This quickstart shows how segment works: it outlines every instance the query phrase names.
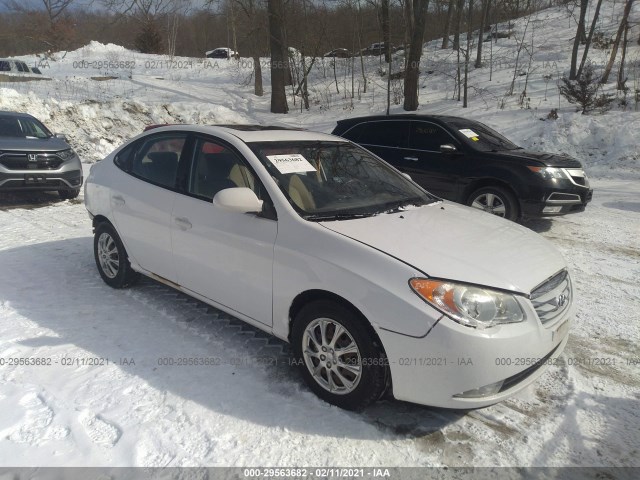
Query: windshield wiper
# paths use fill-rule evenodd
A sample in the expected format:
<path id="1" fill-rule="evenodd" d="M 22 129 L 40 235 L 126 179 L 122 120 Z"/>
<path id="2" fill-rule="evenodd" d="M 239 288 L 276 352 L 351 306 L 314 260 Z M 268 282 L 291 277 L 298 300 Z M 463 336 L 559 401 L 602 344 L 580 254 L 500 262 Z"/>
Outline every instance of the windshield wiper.
<path id="1" fill-rule="evenodd" d="M 335 213 L 331 214 L 311 214 L 303 216 L 305 219 L 311 221 L 332 221 L 347 220 L 370 217 L 375 215 L 378 213 Z"/>

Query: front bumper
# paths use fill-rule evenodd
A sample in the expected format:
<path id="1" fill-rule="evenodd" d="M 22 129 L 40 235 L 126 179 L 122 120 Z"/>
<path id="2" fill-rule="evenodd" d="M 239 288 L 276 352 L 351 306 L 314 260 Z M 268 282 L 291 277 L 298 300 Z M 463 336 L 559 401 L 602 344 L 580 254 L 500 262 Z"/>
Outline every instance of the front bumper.
<path id="1" fill-rule="evenodd" d="M 553 179 L 545 181 L 531 187 L 527 195 L 521 199 L 521 209 L 524 217 L 539 217 L 563 215 L 572 213 L 576 213 L 584 211 L 588 203 L 592 200 L 593 190 L 589 186 L 586 176 L 582 180 L 586 185 L 577 184 L 573 179 Z"/>
<path id="2" fill-rule="evenodd" d="M 43 171 L 39 170 L 23 171 L 8 171 L 2 168 L 0 171 L 0 191 L 33 190 L 72 190 L 79 189 L 82 185 L 83 181 L 82 170 L 56 171 Z"/>
<path id="3" fill-rule="evenodd" d="M 387 355 L 391 372 L 394 398 L 400 400 L 437 407 L 466 409 L 483 407 L 505 400 L 534 382 L 550 366 L 556 363 L 567 342 L 570 322 L 573 315 L 573 306 L 551 325 L 542 325 L 531 305 L 528 301 L 527 320 L 521 323 L 498 326 L 483 331 L 463 326 L 444 315 L 425 337 L 417 338 L 381 330 L 379 334 Z"/>

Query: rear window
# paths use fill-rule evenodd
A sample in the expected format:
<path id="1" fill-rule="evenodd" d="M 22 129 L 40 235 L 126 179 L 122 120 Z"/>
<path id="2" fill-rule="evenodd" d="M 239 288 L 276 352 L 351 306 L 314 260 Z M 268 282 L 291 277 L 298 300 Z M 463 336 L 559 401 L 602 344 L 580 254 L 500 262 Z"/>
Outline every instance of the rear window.
<path id="1" fill-rule="evenodd" d="M 11 71 L 11 67 L 9 62 L 4 60 L 0 60 L 0 71 Z"/>

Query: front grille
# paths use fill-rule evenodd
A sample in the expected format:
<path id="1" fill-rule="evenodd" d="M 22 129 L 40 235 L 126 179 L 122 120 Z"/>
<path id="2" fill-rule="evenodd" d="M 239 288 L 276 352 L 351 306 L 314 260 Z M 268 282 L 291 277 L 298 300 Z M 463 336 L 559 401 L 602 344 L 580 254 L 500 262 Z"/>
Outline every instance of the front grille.
<path id="1" fill-rule="evenodd" d="M 10 170 L 30 170 L 34 169 L 41 170 L 53 170 L 58 169 L 63 162 L 61 158 L 54 154 L 36 154 L 36 161 L 29 161 L 27 153 L 6 153 L 0 156 L 0 163 L 6 168 Z"/>
<path id="2" fill-rule="evenodd" d="M 551 322 L 563 314 L 569 307 L 573 300 L 571 282 L 569 275 L 567 271 L 562 271 L 532 291 L 530 299 L 541 322 L 544 324 Z"/>

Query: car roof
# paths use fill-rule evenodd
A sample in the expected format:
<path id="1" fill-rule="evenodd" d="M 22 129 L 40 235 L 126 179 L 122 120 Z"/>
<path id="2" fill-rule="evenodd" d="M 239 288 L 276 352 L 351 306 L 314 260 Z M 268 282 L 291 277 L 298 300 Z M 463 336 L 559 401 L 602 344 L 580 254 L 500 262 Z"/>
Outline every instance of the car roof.
<path id="1" fill-rule="evenodd" d="M 13 117 L 20 118 L 36 118 L 31 115 L 26 113 L 21 112 L 9 111 L 4 111 L 0 110 L 0 115 Z"/>
<path id="2" fill-rule="evenodd" d="M 444 115 L 407 114 L 396 114 L 392 115 L 377 115 L 358 117 L 354 117 L 338 120 L 337 124 L 353 124 L 367 121 L 404 119 L 405 120 L 424 120 L 444 122 L 463 121 L 467 121 L 471 122 L 474 120 L 470 120 L 460 117 Z"/>
<path id="3" fill-rule="evenodd" d="M 342 138 L 331 135 L 302 129 L 277 126 L 270 126 L 246 124 L 224 124 L 222 125 L 172 125 L 164 127 L 159 127 L 148 131 L 150 132 L 173 131 L 193 131 L 208 134 L 228 133 L 234 136 L 246 143 L 255 142 L 288 141 L 323 141 L 342 142 L 346 141 Z"/>

